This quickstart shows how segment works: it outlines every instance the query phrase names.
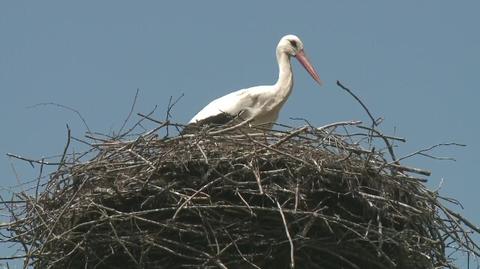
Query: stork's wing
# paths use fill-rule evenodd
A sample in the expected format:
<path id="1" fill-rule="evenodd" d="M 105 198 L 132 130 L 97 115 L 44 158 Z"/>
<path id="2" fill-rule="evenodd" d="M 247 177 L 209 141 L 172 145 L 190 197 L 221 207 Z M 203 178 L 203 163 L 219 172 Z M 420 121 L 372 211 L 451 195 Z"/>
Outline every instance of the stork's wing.
<path id="1" fill-rule="evenodd" d="M 233 115 L 226 113 L 223 112 L 216 115 L 200 120 L 191 124 L 195 124 L 199 126 L 206 125 L 223 125 L 228 123 L 237 117 L 235 116 L 237 115 Z"/>
<path id="2" fill-rule="evenodd" d="M 228 114 L 230 116 L 230 120 L 244 110 L 250 108 L 254 101 L 251 93 L 250 95 L 251 89 L 241 89 L 243 90 L 236 91 L 214 100 L 206 106 L 191 119 L 189 123 L 212 122 L 222 122 L 218 124 L 227 123 L 222 121 L 228 118 Z"/>
<path id="3" fill-rule="evenodd" d="M 223 125 L 228 123 L 236 118 L 246 110 L 248 110 L 252 107 L 255 98 L 253 97 L 252 88 L 248 89 L 244 89 L 233 92 L 212 101 L 194 116 L 189 122 L 182 132 L 182 134 L 192 133 L 202 126 L 207 125 Z"/>
<path id="4" fill-rule="evenodd" d="M 206 125 L 212 126 L 216 126 L 223 125 L 228 123 L 236 118 L 236 116 L 233 116 L 227 113 L 221 113 L 216 115 L 200 120 L 196 122 L 190 123 L 182 130 L 181 134 L 186 134 L 193 133 L 199 130 L 199 127 Z"/>
<path id="5" fill-rule="evenodd" d="M 259 100 L 263 98 L 261 96 L 272 86 L 258 86 L 250 88 L 236 91 L 214 100 L 211 102 L 199 112 L 190 120 L 189 124 L 182 133 L 186 133 L 189 132 L 196 127 L 208 124 L 222 125 L 227 123 L 234 119 L 239 118 L 246 120 L 257 114 Z"/>

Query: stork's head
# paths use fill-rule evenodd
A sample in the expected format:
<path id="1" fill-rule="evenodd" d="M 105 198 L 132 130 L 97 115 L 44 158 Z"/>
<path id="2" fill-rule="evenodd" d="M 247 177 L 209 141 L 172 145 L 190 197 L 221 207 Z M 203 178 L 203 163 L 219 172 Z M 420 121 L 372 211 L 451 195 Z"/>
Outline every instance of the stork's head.
<path id="1" fill-rule="evenodd" d="M 306 56 L 304 52 L 304 47 L 303 43 L 297 36 L 293 35 L 287 35 L 282 37 L 278 44 L 277 48 L 277 52 L 281 53 L 285 53 L 290 56 L 294 57 L 300 62 L 315 81 L 321 85 L 322 83 L 319 76 L 310 62 Z"/>
<path id="2" fill-rule="evenodd" d="M 277 49 L 279 52 L 283 52 L 286 53 L 291 56 L 295 57 L 298 52 L 304 49 L 303 43 L 297 36 L 293 35 L 287 35 L 283 37 L 282 37 L 278 44 Z"/>

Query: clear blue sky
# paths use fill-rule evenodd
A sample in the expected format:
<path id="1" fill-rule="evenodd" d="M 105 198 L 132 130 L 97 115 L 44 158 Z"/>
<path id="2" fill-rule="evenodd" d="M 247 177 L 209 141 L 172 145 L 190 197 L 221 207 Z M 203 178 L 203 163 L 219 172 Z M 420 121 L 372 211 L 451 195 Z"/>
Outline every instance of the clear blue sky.
<path id="1" fill-rule="evenodd" d="M 443 177 L 443 194 L 458 198 L 466 208 L 460 212 L 480 225 L 478 162 L 480 150 L 479 134 L 480 94 L 478 87 L 480 75 L 480 1 L 185 1 L 1 1 L 0 6 L 0 175 L 2 187 L 15 184 L 12 162 L 23 181 L 34 178 L 38 171 L 4 156 L 8 152 L 36 158 L 58 154 L 63 150 L 66 134 L 65 124 L 69 124 L 75 136 L 81 137 L 86 130 L 75 114 L 55 107 L 26 108 L 37 103 L 56 102 L 79 110 L 93 130 L 107 133 L 120 127 L 128 111 L 136 89 L 140 89 L 137 112 L 148 112 L 156 105 L 160 106 L 158 117 L 162 117 L 170 96 L 186 95 L 172 112 L 178 122 L 185 122 L 212 99 L 233 90 L 256 85 L 273 83 L 277 75 L 274 49 L 280 37 L 289 33 L 296 34 L 303 40 L 307 54 L 325 83 L 320 89 L 295 61 L 295 88 L 280 117 L 279 122 L 295 125 L 302 123 L 290 121 L 290 117 L 303 117 L 318 125 L 341 120 L 368 120 L 360 106 L 334 84 L 337 79 L 352 87 L 375 115 L 384 117 L 383 131 L 408 138 L 408 143 L 398 148 L 399 156 L 436 143 L 453 141 L 466 144 L 467 148 L 448 148 L 436 151 L 436 155 L 456 157 L 456 162 L 437 161 L 419 158 L 409 159 L 407 164 L 432 170 L 430 186 L 436 186 Z"/>

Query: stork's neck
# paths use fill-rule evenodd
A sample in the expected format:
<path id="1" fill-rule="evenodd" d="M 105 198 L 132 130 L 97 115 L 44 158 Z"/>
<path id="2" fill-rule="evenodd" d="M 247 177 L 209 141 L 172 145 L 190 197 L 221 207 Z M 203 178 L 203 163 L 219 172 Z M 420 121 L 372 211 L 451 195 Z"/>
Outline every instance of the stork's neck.
<path id="1" fill-rule="evenodd" d="M 285 100 L 289 95 L 292 89 L 293 85 L 293 76 L 291 64 L 290 60 L 290 56 L 285 52 L 277 51 L 277 59 L 279 67 L 279 76 L 275 86 L 277 96 Z"/>

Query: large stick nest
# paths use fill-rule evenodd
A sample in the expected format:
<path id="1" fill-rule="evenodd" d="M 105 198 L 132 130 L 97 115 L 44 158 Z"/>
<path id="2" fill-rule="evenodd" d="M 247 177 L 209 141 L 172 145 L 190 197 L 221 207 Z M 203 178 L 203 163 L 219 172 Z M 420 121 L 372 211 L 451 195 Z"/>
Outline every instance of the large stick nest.
<path id="1" fill-rule="evenodd" d="M 91 146 L 92 158 L 79 162 L 73 154 L 70 159 L 63 155 L 58 168 L 44 187 L 32 194 L 23 192 L 16 195 L 25 203 L 12 210 L 14 220 L 7 227 L 10 234 L 7 241 L 22 243 L 25 254 L 25 263 L 37 268 L 371 268 L 454 268 L 448 249 L 454 248 L 478 255 L 478 249 L 466 231 L 475 228 L 468 221 L 441 204 L 439 194 L 424 186 L 426 171 L 401 165 L 395 158 L 392 143 L 400 138 L 384 136 L 377 131 L 354 122 L 343 122 L 317 128 L 306 126 L 302 128 L 254 134 L 201 130 L 194 134 L 160 138 L 157 134 L 160 129 L 175 126 L 165 123 L 151 132 L 140 135 L 133 141 L 95 138 Z"/>

